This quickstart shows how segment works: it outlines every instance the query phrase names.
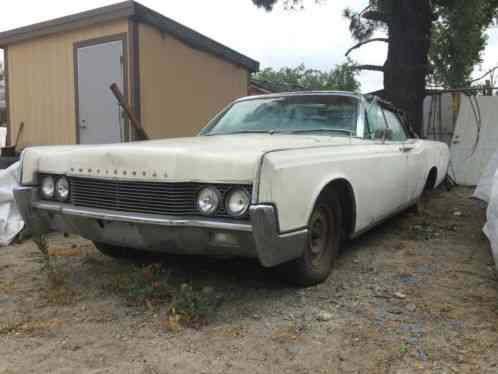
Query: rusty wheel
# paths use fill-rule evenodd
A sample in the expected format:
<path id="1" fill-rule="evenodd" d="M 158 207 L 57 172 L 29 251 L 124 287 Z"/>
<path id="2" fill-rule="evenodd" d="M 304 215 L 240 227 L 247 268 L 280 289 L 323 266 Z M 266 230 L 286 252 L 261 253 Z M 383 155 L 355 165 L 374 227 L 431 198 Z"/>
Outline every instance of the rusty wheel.
<path id="1" fill-rule="evenodd" d="M 331 242 L 335 236 L 335 217 L 330 207 L 322 203 L 320 206 L 316 207 L 310 219 L 308 238 L 308 242 L 305 251 L 305 255 L 310 266 L 317 269 L 321 266 L 324 258 L 329 251 Z"/>
<path id="2" fill-rule="evenodd" d="M 286 279 L 292 283 L 302 286 L 311 286 L 322 282 L 326 280 L 330 274 L 335 260 L 339 252 L 341 233 L 341 226 L 342 216 L 341 205 L 337 195 L 332 190 L 320 197 L 315 205 L 308 224 L 308 236 L 302 257 L 298 259 L 281 266 L 281 272 Z"/>

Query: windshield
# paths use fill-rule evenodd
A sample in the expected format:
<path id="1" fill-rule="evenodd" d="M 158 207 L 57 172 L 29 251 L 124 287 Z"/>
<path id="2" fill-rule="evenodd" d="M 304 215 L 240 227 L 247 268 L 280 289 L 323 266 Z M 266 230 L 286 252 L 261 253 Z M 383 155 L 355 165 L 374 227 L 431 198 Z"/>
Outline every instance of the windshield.
<path id="1" fill-rule="evenodd" d="M 292 96 L 254 99 L 237 102 L 213 120 L 200 135 L 224 135 L 246 133 L 292 133 L 296 134 L 303 133 L 334 133 L 346 135 L 356 135 L 358 105 L 359 101 L 355 98 L 336 95 L 304 95 L 300 96 Z"/>

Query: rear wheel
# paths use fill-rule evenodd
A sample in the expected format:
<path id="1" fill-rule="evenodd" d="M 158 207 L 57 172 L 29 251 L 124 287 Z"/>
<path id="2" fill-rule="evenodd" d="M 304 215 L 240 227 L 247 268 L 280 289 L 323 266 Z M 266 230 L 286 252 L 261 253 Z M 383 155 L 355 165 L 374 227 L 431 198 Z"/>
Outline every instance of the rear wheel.
<path id="1" fill-rule="evenodd" d="M 301 286 L 311 286 L 322 282 L 326 280 L 330 274 L 334 263 L 340 250 L 342 219 L 341 205 L 336 193 L 329 193 L 320 197 L 315 205 L 308 224 L 308 235 L 302 257 L 280 266 L 280 271 L 283 277 L 291 283 Z"/>

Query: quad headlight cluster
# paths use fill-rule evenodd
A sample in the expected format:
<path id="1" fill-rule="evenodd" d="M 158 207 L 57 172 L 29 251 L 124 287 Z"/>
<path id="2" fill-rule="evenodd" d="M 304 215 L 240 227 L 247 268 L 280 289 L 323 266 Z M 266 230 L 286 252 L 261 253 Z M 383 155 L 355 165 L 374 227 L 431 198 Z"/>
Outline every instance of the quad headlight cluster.
<path id="1" fill-rule="evenodd" d="M 214 215 L 221 208 L 223 203 L 227 214 L 234 218 L 242 218 L 247 214 L 251 201 L 250 194 L 245 189 L 239 188 L 235 188 L 228 192 L 223 200 L 221 192 L 216 187 L 211 186 L 203 188 L 199 193 L 197 201 L 197 207 L 201 214 L 208 216 Z"/>
<path id="2" fill-rule="evenodd" d="M 41 186 L 40 190 L 42 198 L 46 200 L 56 200 L 61 202 L 65 202 L 69 201 L 70 195 L 70 183 L 68 179 L 64 176 L 47 176 L 41 176 Z"/>

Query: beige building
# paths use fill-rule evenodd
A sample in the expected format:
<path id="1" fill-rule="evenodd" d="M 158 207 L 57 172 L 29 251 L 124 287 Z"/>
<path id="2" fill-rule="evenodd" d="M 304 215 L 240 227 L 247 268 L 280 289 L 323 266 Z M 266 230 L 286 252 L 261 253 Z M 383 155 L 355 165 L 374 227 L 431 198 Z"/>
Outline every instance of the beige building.
<path id="1" fill-rule="evenodd" d="M 152 139 L 195 135 L 212 116 L 234 99 L 247 95 L 250 72 L 258 71 L 259 63 L 133 1 L 122 3 L 10 31 L 0 33 L 0 47 L 5 50 L 7 118 L 9 127 L 9 143 L 16 139 L 21 123 L 24 123 L 18 149 L 34 145 L 69 144 L 93 144 L 134 140 L 134 135 L 127 118 L 122 112 L 109 88 L 113 82 L 120 87 L 135 114 Z"/>

